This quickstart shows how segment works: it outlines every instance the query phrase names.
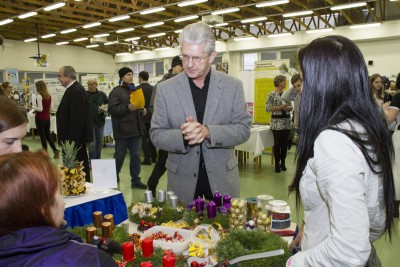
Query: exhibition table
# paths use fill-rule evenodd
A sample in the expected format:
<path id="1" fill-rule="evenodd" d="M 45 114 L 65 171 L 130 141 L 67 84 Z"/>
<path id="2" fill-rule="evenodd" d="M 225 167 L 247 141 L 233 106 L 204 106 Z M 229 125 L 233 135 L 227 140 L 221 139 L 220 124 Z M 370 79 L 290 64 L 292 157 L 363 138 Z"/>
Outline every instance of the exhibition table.
<path id="1" fill-rule="evenodd" d="M 87 183 L 88 193 L 82 196 L 75 197 L 71 196 L 64 197 L 65 205 L 64 219 L 67 221 L 69 227 L 81 226 L 93 223 L 93 212 L 98 211 L 102 211 L 103 215 L 108 214 L 114 214 L 114 223 L 119 224 L 128 218 L 127 211 L 127 207 L 122 193 L 119 191 L 111 189 L 98 190 L 90 188 L 92 184 Z"/>
<path id="2" fill-rule="evenodd" d="M 28 121 L 29 121 L 27 125 L 27 132 L 28 132 L 32 129 L 37 129 L 36 128 L 35 118 L 35 114 L 29 113 L 28 114 Z M 50 132 L 55 132 L 53 133 L 57 134 L 56 120 L 56 116 L 51 116 L 50 119 Z M 32 130 L 32 136 L 33 140 L 35 136 L 34 134 L 34 131 Z"/>

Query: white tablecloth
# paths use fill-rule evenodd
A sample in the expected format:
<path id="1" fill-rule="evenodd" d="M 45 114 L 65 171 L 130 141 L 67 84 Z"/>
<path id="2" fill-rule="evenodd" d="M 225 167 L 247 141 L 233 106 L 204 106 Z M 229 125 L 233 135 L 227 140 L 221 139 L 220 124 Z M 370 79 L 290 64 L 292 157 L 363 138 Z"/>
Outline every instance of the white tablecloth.
<path id="1" fill-rule="evenodd" d="M 237 150 L 255 153 L 254 154 L 254 158 L 255 158 L 261 155 L 263 150 L 266 148 L 273 147 L 274 143 L 272 131 L 270 130 L 270 126 L 255 126 L 251 128 L 251 134 L 249 140 L 244 143 L 235 147 L 236 151 Z"/>
<path id="2" fill-rule="evenodd" d="M 32 129 L 36 129 L 35 116 L 35 114 L 29 114 L 28 112 L 28 119 L 29 121 L 27 126 L 27 130 L 28 132 Z M 57 133 L 56 120 L 56 116 L 51 116 L 50 119 L 50 131 L 55 133 L 56 135 Z"/>
<path id="3" fill-rule="evenodd" d="M 112 189 L 93 189 L 93 184 L 91 183 L 86 183 L 87 190 L 87 194 L 83 196 L 72 197 L 68 196 L 69 197 L 64 197 L 65 207 L 66 208 L 67 208 L 78 205 L 88 202 L 108 197 L 116 195 L 121 193 L 120 191 Z"/>

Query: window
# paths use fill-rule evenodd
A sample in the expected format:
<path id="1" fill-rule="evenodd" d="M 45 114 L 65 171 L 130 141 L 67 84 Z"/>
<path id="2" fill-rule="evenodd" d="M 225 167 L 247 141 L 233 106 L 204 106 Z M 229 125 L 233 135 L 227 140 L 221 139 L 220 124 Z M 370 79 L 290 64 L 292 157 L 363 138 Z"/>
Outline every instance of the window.
<path id="1" fill-rule="evenodd" d="M 152 62 L 146 62 L 148 63 L 144 63 L 144 71 L 147 71 L 148 72 L 150 77 L 154 76 L 154 67 Z"/>
<path id="2" fill-rule="evenodd" d="M 0 83 L 3 83 L 5 81 L 3 79 L 4 71 L 0 71 Z"/>
<path id="3" fill-rule="evenodd" d="M 261 52 L 261 60 L 276 60 L 277 58 L 277 53 L 275 52 Z"/>
<path id="4" fill-rule="evenodd" d="M 162 61 L 158 62 L 156 62 L 156 76 L 163 76 L 164 74 L 164 62 Z M 166 69 L 165 73 L 167 71 Z"/>
<path id="5" fill-rule="evenodd" d="M 257 61 L 257 53 L 243 53 L 243 70 L 253 70 L 255 66 L 255 61 Z"/>
<path id="6" fill-rule="evenodd" d="M 45 79 L 59 78 L 58 77 L 58 73 L 45 73 Z"/>

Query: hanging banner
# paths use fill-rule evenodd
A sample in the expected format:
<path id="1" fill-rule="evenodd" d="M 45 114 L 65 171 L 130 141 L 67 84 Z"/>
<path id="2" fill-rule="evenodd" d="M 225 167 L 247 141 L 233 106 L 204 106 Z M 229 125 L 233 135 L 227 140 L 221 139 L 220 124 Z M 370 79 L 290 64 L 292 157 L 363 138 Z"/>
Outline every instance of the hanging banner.
<path id="1" fill-rule="evenodd" d="M 281 68 L 282 64 L 290 65 L 289 58 L 284 60 L 271 60 L 257 61 L 255 62 L 254 77 L 255 81 L 254 86 L 254 124 L 270 124 L 271 113 L 266 111 L 266 102 L 268 94 L 276 88 L 273 83 L 274 79 L 277 75 L 284 75 L 288 77 L 287 84 L 285 90 L 290 84 L 290 76 Z"/>

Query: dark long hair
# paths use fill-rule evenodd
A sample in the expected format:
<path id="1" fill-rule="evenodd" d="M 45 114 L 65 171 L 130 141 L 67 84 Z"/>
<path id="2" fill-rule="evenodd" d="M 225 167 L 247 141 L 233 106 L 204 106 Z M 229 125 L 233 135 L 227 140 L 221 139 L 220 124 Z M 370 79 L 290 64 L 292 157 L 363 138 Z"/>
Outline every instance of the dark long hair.
<path id="1" fill-rule="evenodd" d="M 360 149 L 366 159 L 371 170 L 383 179 L 384 195 L 386 210 L 386 224 L 385 228 L 391 237 L 395 197 L 392 168 L 392 163 L 394 152 L 392 140 L 385 120 L 374 100 L 369 85 L 369 79 L 365 61 L 358 47 L 350 40 L 341 36 L 327 36 L 313 41 L 305 47 L 299 50 L 299 58 L 303 75 L 303 85 L 299 119 L 299 126 L 300 130 L 298 148 L 296 152 L 297 165 L 294 178 L 289 188 L 290 192 L 296 191 L 296 203 L 299 204 L 300 197 L 299 186 L 302 175 L 309 159 L 313 157 L 314 149 L 314 143 L 317 137 L 323 130 L 332 129 L 341 132 L 350 138 Z M 351 129 L 339 129 L 336 125 L 346 120 L 351 120 L 362 126 L 366 132 L 367 138 Z"/>

